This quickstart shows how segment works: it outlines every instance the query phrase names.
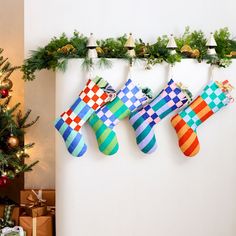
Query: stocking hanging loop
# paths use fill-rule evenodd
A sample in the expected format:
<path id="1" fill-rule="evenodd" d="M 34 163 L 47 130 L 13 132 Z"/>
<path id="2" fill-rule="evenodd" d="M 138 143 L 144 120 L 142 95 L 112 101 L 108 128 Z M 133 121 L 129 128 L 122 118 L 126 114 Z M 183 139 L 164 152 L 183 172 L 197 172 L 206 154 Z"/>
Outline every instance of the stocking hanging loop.
<path id="1" fill-rule="evenodd" d="M 131 58 L 128 68 L 128 73 L 127 80 L 131 78 L 132 78 L 133 72 L 133 65 L 132 60 Z"/>
<path id="2" fill-rule="evenodd" d="M 215 66 L 214 65 L 210 65 L 209 72 L 209 79 L 210 81 L 214 81 L 214 74 Z"/>
<path id="3" fill-rule="evenodd" d="M 166 47 L 169 51 L 171 55 L 177 54 L 176 53 L 177 45 L 173 34 L 171 34 L 169 38 L 169 39 L 168 43 Z M 168 79 L 167 83 L 168 82 L 172 79 L 173 79 L 173 70 L 174 64 L 172 62 L 169 66 Z"/>
<path id="4" fill-rule="evenodd" d="M 172 64 L 169 65 L 168 74 L 168 78 L 167 76 L 168 80 L 167 82 L 171 80 L 172 78 L 173 80 L 173 71 L 174 65 Z"/>

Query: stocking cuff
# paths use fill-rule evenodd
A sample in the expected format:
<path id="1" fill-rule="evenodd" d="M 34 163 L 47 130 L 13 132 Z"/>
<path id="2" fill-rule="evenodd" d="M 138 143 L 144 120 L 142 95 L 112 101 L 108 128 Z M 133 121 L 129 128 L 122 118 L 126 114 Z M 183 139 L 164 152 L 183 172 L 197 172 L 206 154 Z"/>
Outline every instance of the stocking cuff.
<path id="1" fill-rule="evenodd" d="M 131 112 L 137 109 L 142 106 L 146 102 L 147 98 L 147 97 L 138 86 L 135 85 L 131 79 L 129 79 L 125 84 L 124 88 L 122 88 L 119 92 L 117 96 L 125 105 Z"/>
<path id="2" fill-rule="evenodd" d="M 82 126 L 86 121 L 92 114 L 93 112 L 97 110 L 102 106 L 109 101 L 109 92 L 104 92 L 106 91 L 102 90 L 108 87 L 111 88 L 111 87 L 104 79 L 100 78 L 97 81 L 97 77 L 95 81 L 94 81 L 90 79 L 88 80 L 86 85 L 82 92 L 80 93 L 79 97 L 70 108 L 70 109 L 65 112 L 61 114 L 61 117 L 59 121 L 56 121 L 62 124 L 65 122 L 69 126 L 76 131 L 79 131 Z M 104 88 L 100 88 L 100 87 L 100 86 Z"/>

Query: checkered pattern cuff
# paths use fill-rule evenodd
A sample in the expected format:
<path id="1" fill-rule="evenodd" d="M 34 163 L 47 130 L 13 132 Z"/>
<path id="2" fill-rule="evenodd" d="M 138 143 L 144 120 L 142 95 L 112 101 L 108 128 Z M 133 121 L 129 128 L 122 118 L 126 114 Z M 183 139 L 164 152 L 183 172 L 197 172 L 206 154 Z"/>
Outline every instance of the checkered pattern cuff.
<path id="1" fill-rule="evenodd" d="M 141 89 L 135 85 L 131 79 L 129 79 L 126 83 L 124 87 L 124 88 L 121 89 L 117 95 L 117 96 L 127 107 L 130 111 L 134 111 L 145 103 L 147 99 L 146 95 L 144 95 Z"/>
<path id="2" fill-rule="evenodd" d="M 201 96 L 212 110 L 215 113 L 222 108 L 222 107 L 227 105 L 230 101 L 228 97 L 225 94 L 218 86 L 213 80 L 211 83 L 207 85 L 201 95 Z"/>
<path id="3" fill-rule="evenodd" d="M 91 80 L 89 79 L 84 90 L 80 93 L 79 97 L 95 111 L 103 105 L 104 105 L 108 97 L 108 94 L 105 92 L 96 84 Z"/>

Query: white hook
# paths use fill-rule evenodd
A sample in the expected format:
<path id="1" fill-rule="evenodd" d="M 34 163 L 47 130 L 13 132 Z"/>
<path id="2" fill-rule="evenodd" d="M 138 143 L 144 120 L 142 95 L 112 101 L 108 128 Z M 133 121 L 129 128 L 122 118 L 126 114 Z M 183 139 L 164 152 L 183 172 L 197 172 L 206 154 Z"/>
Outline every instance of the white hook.
<path id="1" fill-rule="evenodd" d="M 169 64 L 168 78 L 168 81 L 172 79 L 173 79 L 173 71 L 174 65 L 173 64 Z"/>
<path id="2" fill-rule="evenodd" d="M 215 80 L 213 79 L 214 77 L 214 67 L 215 69 L 214 65 L 210 65 L 209 72 L 209 77 L 210 81 L 211 81 Z"/>
<path id="3" fill-rule="evenodd" d="M 133 71 L 133 63 L 131 63 L 133 62 L 129 63 L 128 70 L 128 76 L 127 78 L 128 80 L 130 76 L 132 79 Z"/>

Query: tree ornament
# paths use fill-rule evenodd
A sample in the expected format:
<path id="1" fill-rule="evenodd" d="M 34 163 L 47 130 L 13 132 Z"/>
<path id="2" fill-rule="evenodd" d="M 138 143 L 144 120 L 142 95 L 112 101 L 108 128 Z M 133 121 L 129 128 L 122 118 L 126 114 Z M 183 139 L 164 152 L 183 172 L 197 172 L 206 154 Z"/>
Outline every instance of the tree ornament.
<path id="1" fill-rule="evenodd" d="M 88 53 L 88 58 L 96 58 L 98 57 L 96 49 L 97 48 L 97 44 L 95 39 L 93 35 L 93 33 L 91 33 L 87 43 Z"/>
<path id="2" fill-rule="evenodd" d="M 166 47 L 169 49 L 170 49 L 170 53 L 173 55 L 174 54 L 176 54 L 177 45 L 173 35 L 172 33 L 169 38 L 169 39 L 168 43 Z"/>
<path id="3" fill-rule="evenodd" d="M 10 183 L 11 182 L 7 176 L 6 175 L 2 175 L 1 177 L 0 175 L 0 187 L 2 187 Z"/>
<path id="4" fill-rule="evenodd" d="M 130 57 L 134 57 L 136 56 L 134 48 L 135 48 L 135 45 L 134 40 L 132 36 L 132 33 L 130 33 L 129 37 L 124 46 L 124 47 L 128 49 L 128 54 Z"/>
<path id="5" fill-rule="evenodd" d="M 11 136 L 8 138 L 7 143 L 10 148 L 15 148 L 19 146 L 19 141 L 18 137 L 13 135 L 12 133 Z"/>
<path id="6" fill-rule="evenodd" d="M 9 93 L 8 89 L 0 89 L 0 97 L 2 98 L 6 98 L 9 94 Z"/>
<path id="7" fill-rule="evenodd" d="M 7 89 L 10 90 L 13 86 L 13 84 L 11 80 L 9 79 L 3 79 L 5 80 L 1 81 L 0 87 L 3 89 Z"/>
<path id="8" fill-rule="evenodd" d="M 210 55 L 216 55 L 216 53 L 215 49 L 217 46 L 217 44 L 214 37 L 213 33 L 211 32 L 207 42 L 206 45 L 208 47 L 207 54 Z"/>

